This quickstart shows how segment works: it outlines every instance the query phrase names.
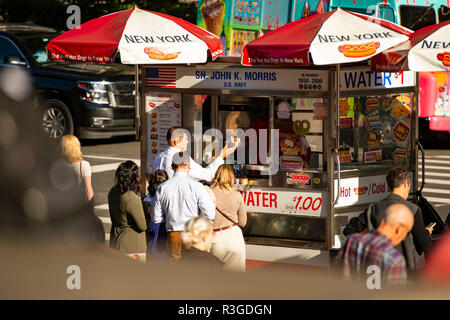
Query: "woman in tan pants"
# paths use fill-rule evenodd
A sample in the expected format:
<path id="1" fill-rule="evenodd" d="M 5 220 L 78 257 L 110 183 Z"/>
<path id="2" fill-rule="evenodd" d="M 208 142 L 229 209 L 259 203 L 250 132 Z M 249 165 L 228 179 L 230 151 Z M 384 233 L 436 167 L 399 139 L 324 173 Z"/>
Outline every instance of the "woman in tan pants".
<path id="1" fill-rule="evenodd" d="M 247 221 L 247 215 L 244 200 L 241 194 L 233 189 L 234 181 L 234 173 L 231 166 L 224 164 L 219 167 L 216 173 L 211 187 L 216 197 L 216 214 L 214 220 L 213 227 L 215 234 L 211 249 L 211 253 L 224 263 L 224 269 L 232 271 L 245 271 L 245 244 L 241 228 L 245 226 Z"/>

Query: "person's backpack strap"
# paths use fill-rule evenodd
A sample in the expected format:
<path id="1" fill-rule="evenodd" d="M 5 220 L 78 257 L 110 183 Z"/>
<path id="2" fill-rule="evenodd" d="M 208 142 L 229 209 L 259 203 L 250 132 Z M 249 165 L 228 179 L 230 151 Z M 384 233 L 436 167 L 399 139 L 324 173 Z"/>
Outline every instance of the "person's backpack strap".
<path id="1" fill-rule="evenodd" d="M 83 186 L 83 180 L 82 165 L 82 161 L 80 161 L 80 173 L 81 181 L 80 185 Z"/>
<path id="2" fill-rule="evenodd" d="M 367 224 L 368 232 L 370 232 L 375 229 L 371 221 L 371 218 L 374 204 L 372 202 L 367 209 L 366 213 L 367 217 Z"/>

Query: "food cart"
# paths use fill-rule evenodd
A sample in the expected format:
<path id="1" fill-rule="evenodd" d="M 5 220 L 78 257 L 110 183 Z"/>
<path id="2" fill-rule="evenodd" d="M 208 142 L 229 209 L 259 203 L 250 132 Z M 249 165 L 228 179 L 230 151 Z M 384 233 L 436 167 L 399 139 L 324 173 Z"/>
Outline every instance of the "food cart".
<path id="1" fill-rule="evenodd" d="M 413 72 L 385 73 L 371 72 L 366 60 L 375 54 L 407 40 L 411 32 L 388 22 L 337 10 L 333 13 L 319 14 L 287 24 L 260 38 L 271 47 L 270 56 L 255 59 L 275 65 L 258 67 L 241 65 L 239 57 L 218 57 L 223 53 L 220 38 L 183 20 L 163 14 L 132 8 L 92 20 L 53 39 L 47 46 L 50 59 L 59 60 L 111 63 L 120 50 L 122 63 L 136 64 L 136 107 L 137 129 L 141 142 L 141 193 L 145 192 L 148 174 L 154 157 L 167 147 L 166 134 L 169 128 L 176 125 L 184 127 L 190 132 L 192 157 L 198 162 L 208 163 L 231 137 L 242 137 L 234 159 L 228 159 L 236 171 L 236 188 L 242 192 L 248 210 L 248 221 L 244 230 L 248 265 L 256 265 L 267 262 L 325 267 L 330 266 L 332 250 L 340 246 L 342 239 L 341 231 L 350 218 L 362 212 L 369 204 L 385 197 L 389 191 L 385 181 L 386 171 L 395 164 L 408 165 L 413 177 L 413 190 L 417 190 L 417 79 Z M 281 40 L 278 50 L 274 50 L 274 40 Z M 278 64 L 303 64 L 308 66 L 279 66 Z M 286 41 L 294 50 L 285 51 Z M 350 66 L 340 69 L 341 62 Z M 289 43 L 295 37 L 296 44 Z"/>
<path id="2" fill-rule="evenodd" d="M 236 175 L 236 188 L 242 192 L 247 207 L 248 221 L 243 231 L 246 244 L 247 263 L 249 267 L 269 263 L 275 263 L 330 267 L 332 250 L 339 248 L 343 239 L 342 230 L 351 217 L 358 215 L 371 203 L 386 197 L 390 191 L 385 180 L 387 170 L 397 164 L 408 165 L 413 179 L 413 191 L 418 188 L 417 159 L 417 80 L 414 72 L 380 73 L 371 72 L 366 61 L 339 69 L 335 66 L 321 67 L 247 67 L 240 64 L 239 58 L 223 57 L 205 64 L 177 65 L 139 65 L 141 119 L 141 169 L 143 178 L 152 171 L 152 162 L 157 153 L 167 148 L 166 133 L 171 126 L 178 125 L 190 131 L 190 153 L 197 162 L 206 164 L 234 134 L 242 139 L 232 159 L 225 161 L 234 167 Z"/>

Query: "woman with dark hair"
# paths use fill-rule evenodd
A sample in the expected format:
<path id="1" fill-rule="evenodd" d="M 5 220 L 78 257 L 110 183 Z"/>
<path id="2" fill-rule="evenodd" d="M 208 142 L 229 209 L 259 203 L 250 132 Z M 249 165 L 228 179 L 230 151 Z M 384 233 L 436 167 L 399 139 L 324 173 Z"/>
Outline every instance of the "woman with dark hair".
<path id="1" fill-rule="evenodd" d="M 163 170 L 157 170 L 149 176 L 148 194 L 144 197 L 143 202 L 145 215 L 147 222 L 148 228 L 147 233 L 148 255 L 166 257 L 165 246 L 166 241 L 167 237 L 167 233 L 165 227 L 165 222 L 157 223 L 153 223 L 150 216 L 154 199 L 155 194 L 158 187 L 164 182 L 168 179 L 168 174 Z"/>
<path id="2" fill-rule="evenodd" d="M 140 196 L 140 181 L 138 167 L 133 161 L 125 161 L 118 166 L 115 175 L 115 184 L 108 193 L 108 202 L 112 224 L 110 235 L 110 246 L 134 258 L 139 261 L 145 261 L 146 257 L 147 246 L 145 232 L 147 228 L 144 212 Z"/>

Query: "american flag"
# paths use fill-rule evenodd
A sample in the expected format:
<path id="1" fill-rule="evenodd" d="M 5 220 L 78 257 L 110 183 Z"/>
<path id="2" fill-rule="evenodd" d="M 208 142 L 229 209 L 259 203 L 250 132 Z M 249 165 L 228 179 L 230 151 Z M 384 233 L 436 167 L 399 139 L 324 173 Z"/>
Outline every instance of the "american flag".
<path id="1" fill-rule="evenodd" d="M 149 87 L 157 87 L 176 88 L 176 67 L 152 67 L 147 69 L 147 74 L 146 85 Z"/>

